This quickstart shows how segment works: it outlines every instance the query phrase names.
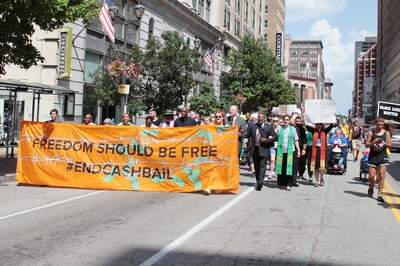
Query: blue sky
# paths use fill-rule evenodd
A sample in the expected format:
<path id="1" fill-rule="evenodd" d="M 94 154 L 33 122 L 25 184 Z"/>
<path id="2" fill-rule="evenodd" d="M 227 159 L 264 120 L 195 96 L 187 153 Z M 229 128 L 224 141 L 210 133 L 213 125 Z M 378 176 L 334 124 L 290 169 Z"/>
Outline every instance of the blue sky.
<path id="1" fill-rule="evenodd" d="M 325 72 L 326 78 L 330 78 L 333 83 L 332 92 L 332 98 L 336 101 L 337 113 L 342 114 L 346 114 L 351 107 L 352 99 L 352 93 L 354 86 L 354 47 L 355 41 L 363 41 L 366 36 L 377 36 L 377 0 L 286 0 L 286 25 L 285 34 L 290 34 L 292 40 L 321 40 L 324 46 L 323 53 L 323 60 L 325 67 Z"/>

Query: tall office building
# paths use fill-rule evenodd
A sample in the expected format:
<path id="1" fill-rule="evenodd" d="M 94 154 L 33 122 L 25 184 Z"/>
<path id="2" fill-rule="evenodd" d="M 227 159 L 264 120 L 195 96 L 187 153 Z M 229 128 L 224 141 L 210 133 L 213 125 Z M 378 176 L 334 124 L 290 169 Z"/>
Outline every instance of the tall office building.
<path id="1" fill-rule="evenodd" d="M 376 49 L 377 45 L 375 44 L 360 56 L 357 59 L 355 69 L 355 77 L 353 95 L 352 111 L 353 115 L 358 116 L 362 118 L 367 122 L 371 122 L 372 112 L 371 108 L 372 106 L 372 86 L 374 82 L 376 75 L 376 67 L 377 63 L 376 58 Z"/>
<path id="2" fill-rule="evenodd" d="M 377 56 L 378 67 L 377 68 L 377 83 L 373 99 L 374 103 L 373 105 L 376 106 L 378 101 L 383 101 L 395 103 L 400 103 L 400 97 L 399 92 L 400 88 L 400 20 L 398 19 L 400 15 L 400 1 L 396 0 L 386 0 L 384 1 L 378 1 L 378 33 Z M 372 111 L 376 114 L 376 108 Z"/>
<path id="3" fill-rule="evenodd" d="M 357 63 L 358 58 L 364 54 L 366 52 L 373 46 L 377 43 L 377 38 L 376 36 L 373 36 L 369 37 L 365 37 L 364 41 L 356 41 L 355 43 L 354 58 L 355 66 Z"/>
<path id="4" fill-rule="evenodd" d="M 296 99 L 299 105 L 304 104 L 304 99 L 330 99 L 330 90 L 333 83 L 329 82 L 330 86 L 326 87 L 324 66 L 322 58 L 322 54 L 323 46 L 321 41 L 315 40 L 291 40 L 288 34 L 285 39 L 284 60 L 284 65 L 287 67 L 286 74 L 287 79 L 291 81 L 292 85 L 296 92 Z"/>
<path id="5" fill-rule="evenodd" d="M 269 1 L 265 1 L 264 27 L 264 36 L 263 36 L 268 48 L 270 48 L 276 56 L 278 60 L 282 63 L 283 47 L 284 42 L 285 20 L 285 0 L 273 0 Z"/>

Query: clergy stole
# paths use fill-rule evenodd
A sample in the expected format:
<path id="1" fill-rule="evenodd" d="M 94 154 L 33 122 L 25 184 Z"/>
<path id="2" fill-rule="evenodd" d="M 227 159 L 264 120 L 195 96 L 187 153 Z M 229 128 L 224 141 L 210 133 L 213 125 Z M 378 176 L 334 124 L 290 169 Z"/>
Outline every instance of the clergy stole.
<path id="1" fill-rule="evenodd" d="M 311 162 L 311 171 L 315 171 L 315 167 L 317 158 L 317 148 L 318 150 L 317 143 L 318 139 L 320 143 L 320 165 L 319 170 L 325 170 L 325 164 L 326 144 L 326 134 L 325 132 L 321 130 L 322 131 L 317 131 L 313 133 L 312 145 Z"/>
<path id="2" fill-rule="evenodd" d="M 292 175 L 293 158 L 294 134 L 294 128 L 291 126 L 289 126 L 289 130 L 287 156 L 286 171 L 286 175 Z M 282 174 L 283 160 L 283 149 L 284 137 L 285 133 L 284 132 L 285 130 L 282 126 L 279 133 L 278 141 L 277 156 L 276 169 L 276 173 L 278 174 Z"/>

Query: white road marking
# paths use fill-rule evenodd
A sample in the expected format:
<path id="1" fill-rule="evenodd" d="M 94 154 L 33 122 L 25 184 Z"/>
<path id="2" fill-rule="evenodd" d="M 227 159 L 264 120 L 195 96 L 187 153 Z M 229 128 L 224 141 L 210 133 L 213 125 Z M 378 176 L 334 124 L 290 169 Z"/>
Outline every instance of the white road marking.
<path id="1" fill-rule="evenodd" d="M 148 266 L 152 265 L 158 261 L 173 250 L 191 237 L 215 219 L 241 200 L 247 196 L 250 192 L 254 191 L 254 187 L 251 187 L 245 191 L 237 197 L 232 200 L 201 222 L 195 226 L 178 238 L 151 257 L 141 264 L 141 266 Z"/>
<path id="2" fill-rule="evenodd" d="M 8 215 L 0 217 L 0 221 L 1 220 L 13 217 L 35 211 L 43 209 L 57 205 L 69 202 L 75 200 L 90 196 L 103 192 L 105 191 L 103 190 L 99 191 L 98 191 L 83 195 L 68 199 L 61 201 L 56 202 L 49 204 L 22 211 Z"/>

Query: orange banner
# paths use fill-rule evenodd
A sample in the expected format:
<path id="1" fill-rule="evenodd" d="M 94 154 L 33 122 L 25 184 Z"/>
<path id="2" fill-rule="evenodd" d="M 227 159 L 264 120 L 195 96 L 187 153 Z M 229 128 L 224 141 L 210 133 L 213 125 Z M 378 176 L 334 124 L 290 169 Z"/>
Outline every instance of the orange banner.
<path id="1" fill-rule="evenodd" d="M 146 128 L 135 126 L 89 126 L 64 123 L 46 123 L 21 121 L 21 128 L 17 167 L 17 181 L 23 183 L 53 186 L 93 189 L 125 190 L 190 192 L 208 189 L 234 193 L 238 191 L 239 184 L 238 147 L 238 135 L 236 126 L 205 126 L 170 128 Z"/>

